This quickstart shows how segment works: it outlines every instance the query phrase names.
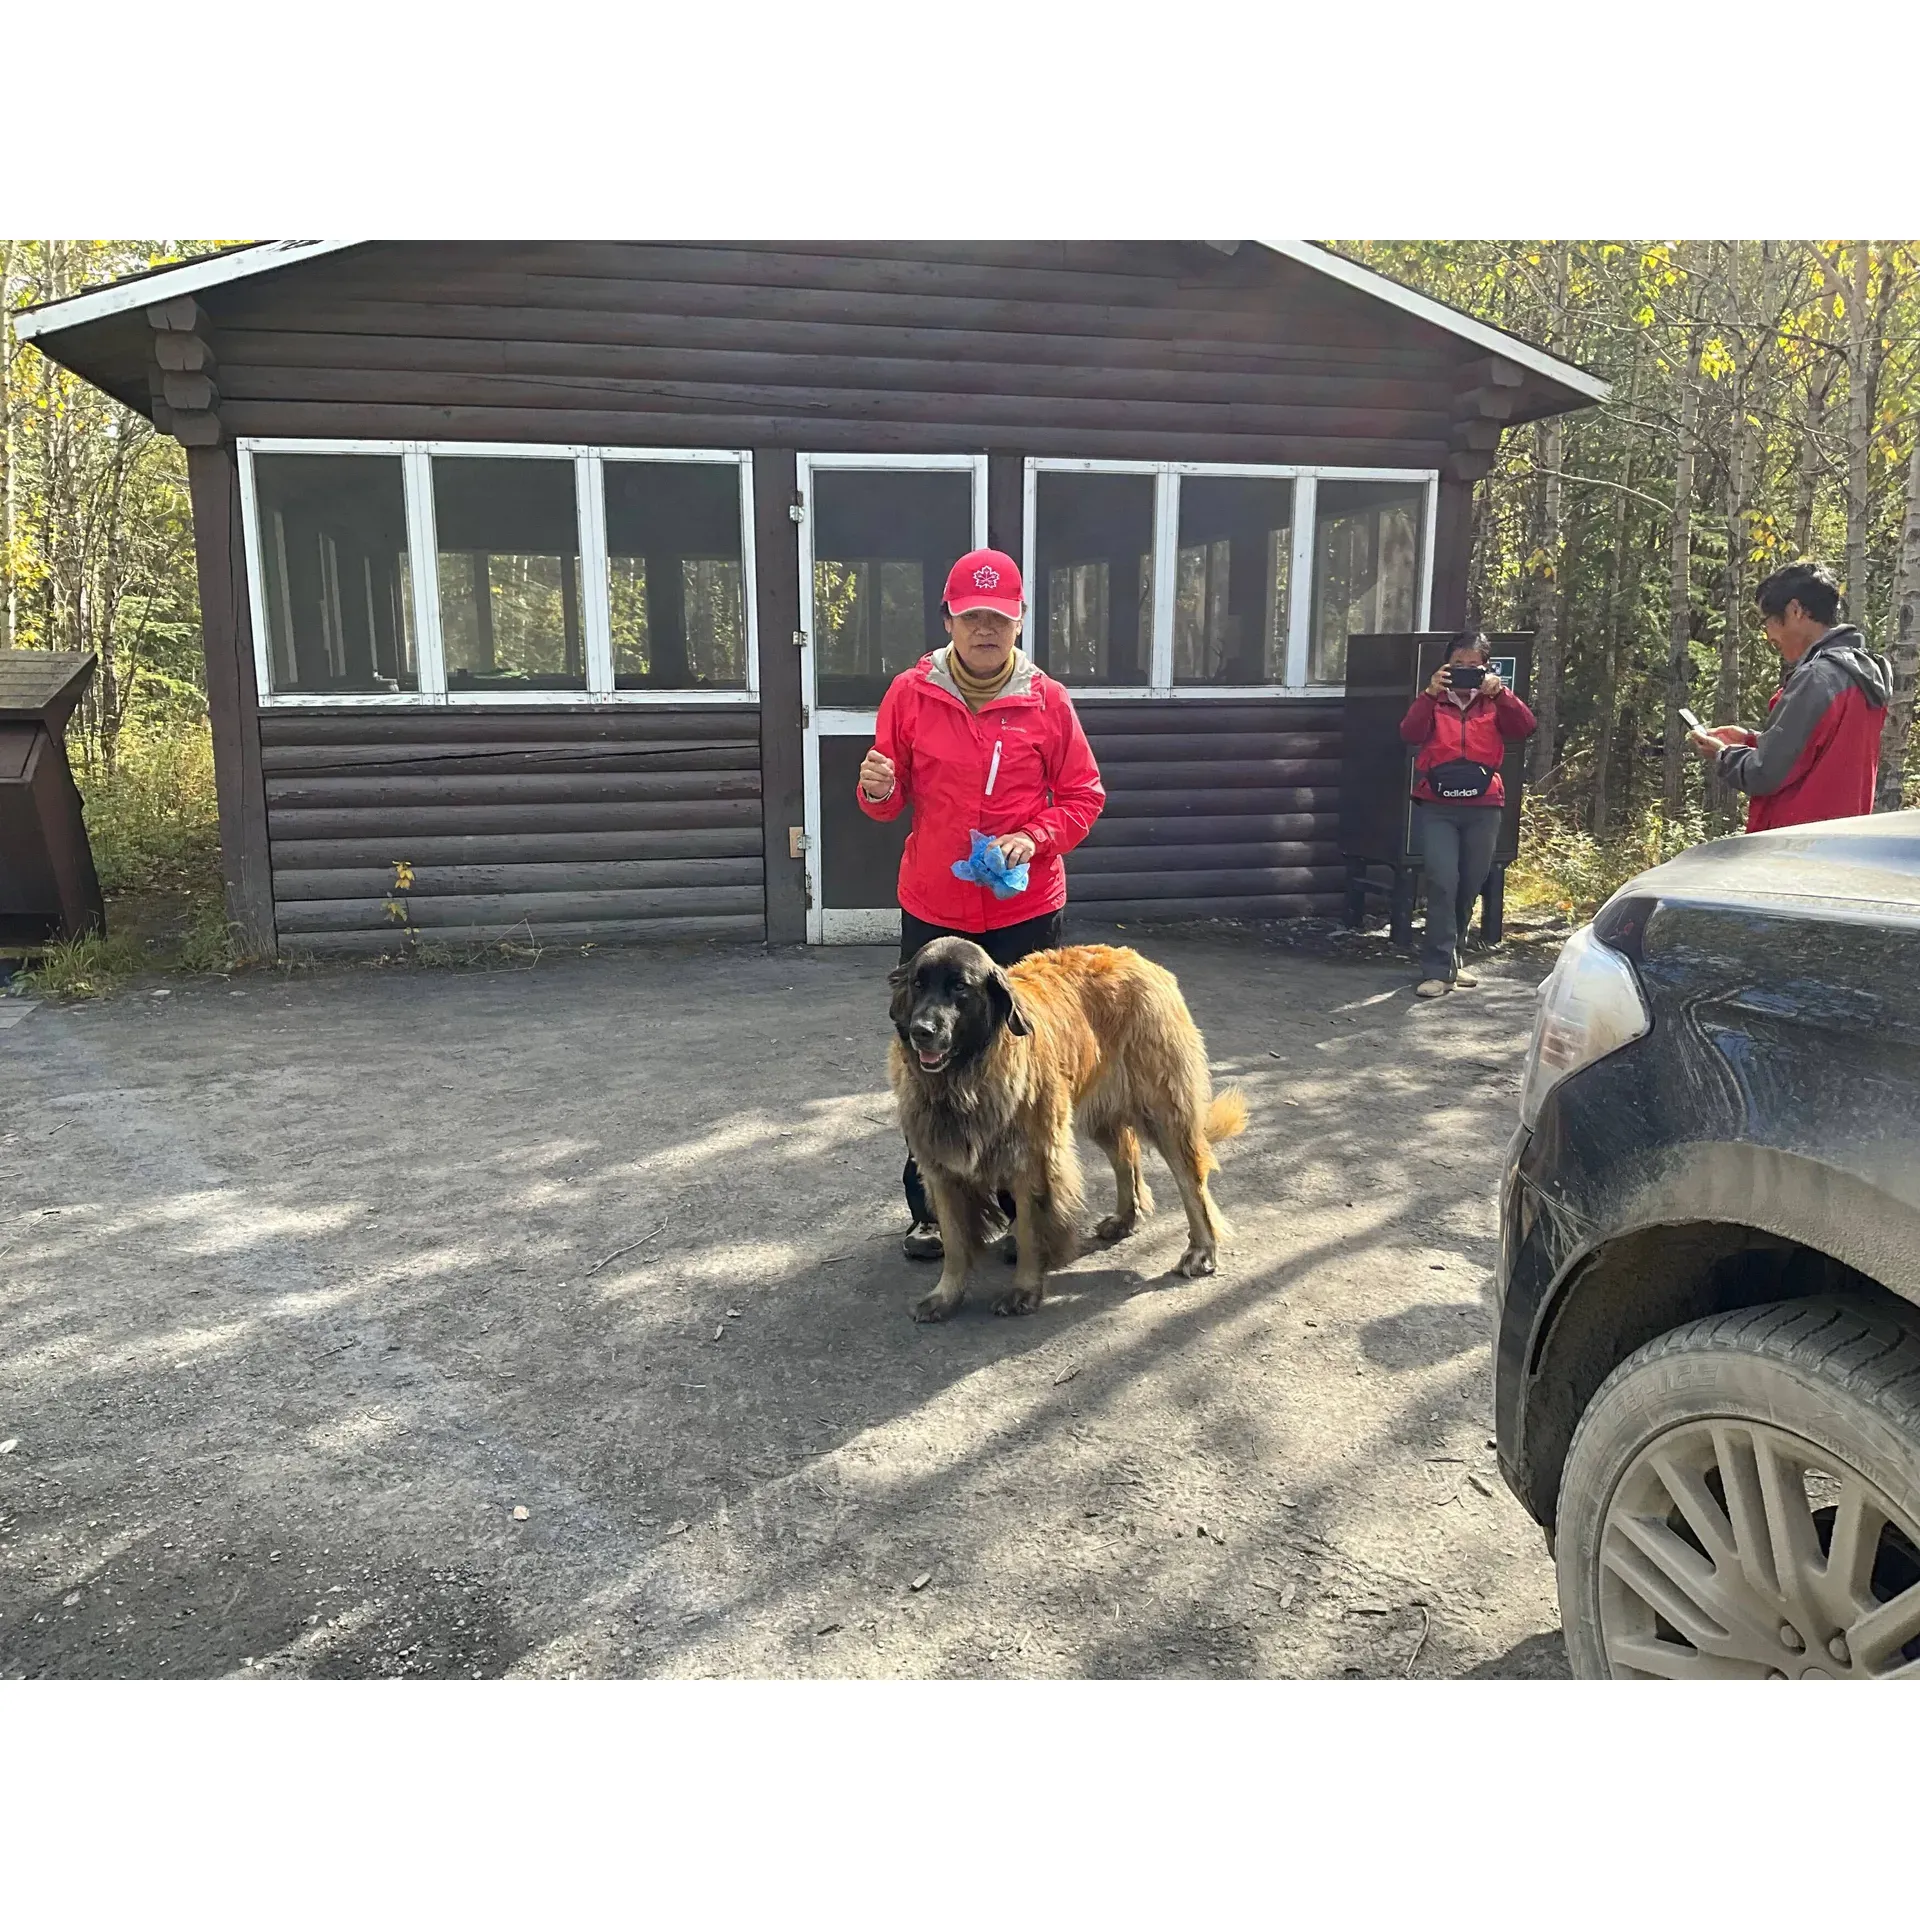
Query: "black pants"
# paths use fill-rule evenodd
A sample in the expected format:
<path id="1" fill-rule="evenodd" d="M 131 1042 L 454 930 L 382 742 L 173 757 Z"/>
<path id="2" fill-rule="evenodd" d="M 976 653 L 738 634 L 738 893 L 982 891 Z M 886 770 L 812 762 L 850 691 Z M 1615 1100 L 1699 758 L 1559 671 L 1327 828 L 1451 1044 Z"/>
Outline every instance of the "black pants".
<path id="1" fill-rule="evenodd" d="M 979 933 L 937 926 L 922 920 L 902 909 L 901 961 L 906 962 L 926 944 L 945 935 L 969 939 L 983 948 L 992 960 L 1005 968 L 1031 953 L 1061 945 L 1062 911 Z M 915 1161 L 909 1155 L 902 1175 L 907 1202 L 915 1224 L 938 1225 Z M 1001 1208 L 1011 1220 L 1013 1204 L 1010 1195 L 1000 1195 Z"/>
<path id="2" fill-rule="evenodd" d="M 1457 970 L 1457 948 L 1463 944 L 1474 904 L 1489 878 L 1502 812 L 1502 808 L 1424 801 L 1419 804 L 1422 855 L 1426 889 L 1426 915 L 1421 957 L 1421 977 L 1451 982 Z"/>

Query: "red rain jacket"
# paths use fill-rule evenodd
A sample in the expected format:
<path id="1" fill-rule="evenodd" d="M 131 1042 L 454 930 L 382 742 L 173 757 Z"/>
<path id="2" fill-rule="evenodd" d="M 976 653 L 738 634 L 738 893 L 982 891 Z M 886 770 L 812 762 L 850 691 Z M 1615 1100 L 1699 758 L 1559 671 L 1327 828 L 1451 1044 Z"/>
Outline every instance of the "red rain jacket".
<path id="1" fill-rule="evenodd" d="M 1868 651 L 1858 628 L 1842 626 L 1830 630 L 1803 656 L 1771 699 L 1765 730 L 1747 733 L 1746 744 L 1723 748 L 1714 761 L 1719 778 L 1749 794 L 1748 831 L 1862 815 L 1872 812 L 1891 684 L 1888 663 Z"/>
<path id="2" fill-rule="evenodd" d="M 1423 691 L 1414 701 L 1399 726 L 1402 740 L 1421 749 L 1416 757 L 1414 799 L 1432 802 L 1434 796 L 1426 777 L 1429 770 L 1452 761 L 1467 760 L 1495 770 L 1487 793 L 1478 800 L 1448 803 L 1499 808 L 1504 802 L 1504 787 L 1499 771 L 1509 742 L 1527 739 L 1538 725 L 1530 709 L 1509 688 L 1492 698 L 1477 693 L 1465 709 Z"/>
<path id="3" fill-rule="evenodd" d="M 943 650 L 895 677 L 878 712 L 875 746 L 896 765 L 896 786 L 885 801 L 872 801 L 855 785 L 860 807 L 875 820 L 891 820 L 911 802 L 915 814 L 899 870 L 898 897 L 903 908 L 928 923 L 976 933 L 1059 911 L 1067 898 L 1062 856 L 1083 841 L 1104 807 L 1106 796 L 1096 763 L 1065 688 L 1024 659 L 1005 691 L 974 715 L 943 668 Z M 993 836 L 1019 831 L 1032 837 L 1036 847 L 1026 891 L 1002 901 L 990 889 L 955 878 L 951 865 L 968 858 L 972 829 Z"/>

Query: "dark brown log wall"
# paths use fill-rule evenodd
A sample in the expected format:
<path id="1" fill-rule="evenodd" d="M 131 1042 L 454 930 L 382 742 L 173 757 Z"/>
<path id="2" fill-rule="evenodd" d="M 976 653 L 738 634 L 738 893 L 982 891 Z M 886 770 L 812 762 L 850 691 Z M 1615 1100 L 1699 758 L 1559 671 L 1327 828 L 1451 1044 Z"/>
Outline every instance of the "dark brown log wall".
<path id="1" fill-rule="evenodd" d="M 758 710 L 738 707 L 270 710 L 259 715 L 275 914 L 282 949 L 395 950 L 409 940 L 551 945 L 671 940 L 761 941 L 766 934 Z M 411 885 L 401 886 L 401 862 L 411 866 Z"/>
<path id="2" fill-rule="evenodd" d="M 195 500 L 221 761 L 230 902 L 252 945 L 385 947 L 415 937 L 494 938 L 521 926 L 543 940 L 799 936 L 805 900 L 788 837 L 801 818 L 790 480 L 793 451 L 990 451 L 991 537 L 1018 551 L 1023 455 L 1096 456 L 1454 469 L 1461 407 L 1498 374 L 1502 420 L 1565 405 L 1566 395 L 1383 303 L 1257 248 L 1228 257 L 1188 243 L 656 244 L 652 243 L 381 243 L 204 292 L 194 323 L 217 370 L 222 434 L 754 447 L 765 710 L 267 712 L 249 726 L 254 694 L 230 455 L 196 452 Z M 1082 703 L 1115 800 L 1074 867 L 1075 900 L 1090 911 L 1140 919 L 1332 910 L 1340 888 L 1334 837 L 1338 704 L 1310 701 L 1110 703 Z M 1462 618 L 1470 484 L 1445 483 L 1436 546 L 1436 624 Z M 145 400 L 152 331 L 140 313 L 98 324 L 94 375 Z M 393 889 L 393 860 L 413 862 L 414 888 Z"/>
<path id="3" fill-rule="evenodd" d="M 553 243 L 380 243 L 208 291 L 201 297 L 219 367 L 220 415 L 226 434 L 474 438 L 624 444 L 786 447 L 824 451 L 1003 450 L 1033 454 L 1440 467 L 1450 449 L 1458 385 L 1477 353 L 1471 345 L 1299 265 L 1251 248 L 1229 259 L 1192 244 L 694 245 Z"/>
<path id="4" fill-rule="evenodd" d="M 1108 789 L 1108 805 L 1087 840 L 1068 860 L 1070 902 L 1081 917 L 1122 921 L 1285 917 L 1338 912 L 1345 879 L 1338 847 L 1340 700 L 1154 701 L 1100 703 L 1089 696 L 1075 703 Z"/>

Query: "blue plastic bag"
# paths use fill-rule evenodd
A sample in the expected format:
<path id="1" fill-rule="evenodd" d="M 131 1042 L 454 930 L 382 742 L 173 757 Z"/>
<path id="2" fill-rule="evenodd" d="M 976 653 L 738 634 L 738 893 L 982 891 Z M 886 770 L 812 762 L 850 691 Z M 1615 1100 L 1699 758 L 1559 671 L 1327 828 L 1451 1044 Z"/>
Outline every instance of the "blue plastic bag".
<path id="1" fill-rule="evenodd" d="M 1013 899 L 1026 890 L 1029 880 L 1029 864 L 1024 862 L 1009 869 L 1001 851 L 991 838 L 976 830 L 971 830 L 971 850 L 968 860 L 953 863 L 951 870 L 957 879 L 989 887 L 999 900 Z"/>

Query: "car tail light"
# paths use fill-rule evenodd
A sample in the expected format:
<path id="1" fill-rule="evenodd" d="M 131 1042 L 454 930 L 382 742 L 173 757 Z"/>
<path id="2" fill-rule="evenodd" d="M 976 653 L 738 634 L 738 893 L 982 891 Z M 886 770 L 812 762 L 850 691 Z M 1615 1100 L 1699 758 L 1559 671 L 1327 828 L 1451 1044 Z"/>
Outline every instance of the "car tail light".
<path id="1" fill-rule="evenodd" d="M 1631 962 L 1594 939 L 1591 928 L 1582 928 L 1569 939 L 1549 979 L 1543 984 L 1520 1106 L 1522 1126 L 1534 1127 L 1547 1092 L 1573 1073 L 1649 1032 L 1651 1019 Z"/>

